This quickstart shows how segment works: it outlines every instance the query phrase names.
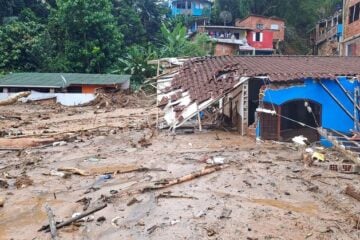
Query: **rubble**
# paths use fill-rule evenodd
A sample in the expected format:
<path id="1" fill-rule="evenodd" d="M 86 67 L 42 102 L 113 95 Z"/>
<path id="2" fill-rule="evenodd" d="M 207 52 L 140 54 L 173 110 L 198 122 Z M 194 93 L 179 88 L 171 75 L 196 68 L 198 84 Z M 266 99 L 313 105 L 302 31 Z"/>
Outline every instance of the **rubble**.
<path id="1" fill-rule="evenodd" d="M 31 239 L 47 239 L 51 237 L 50 225 L 46 205 L 51 206 L 57 231 L 51 235 L 63 239 L 80 238 L 109 239 L 204 239 L 209 238 L 236 239 L 243 236 L 255 239 L 279 238 L 288 239 L 303 239 L 311 232 L 314 239 L 356 239 L 355 220 L 360 209 L 357 200 L 341 191 L 348 185 L 357 186 L 360 181 L 359 174 L 345 175 L 340 170 L 345 166 L 354 164 L 340 152 L 330 149 L 319 149 L 312 145 L 313 152 L 309 154 L 314 164 L 306 169 L 301 157 L 307 146 L 297 147 L 292 143 L 282 143 L 267 141 L 255 143 L 255 139 L 241 136 L 237 132 L 203 128 L 201 132 L 195 130 L 191 135 L 175 134 L 164 131 L 155 131 L 157 110 L 140 93 L 116 104 L 111 101 L 108 107 L 103 108 L 98 105 L 75 107 L 66 107 L 53 103 L 38 102 L 20 103 L 1 107 L 1 116 L 21 116 L 21 119 L 7 118 L 1 120 L 0 131 L 10 132 L 15 121 L 22 136 L 1 135 L 0 141 L 11 141 L 10 150 L 0 150 L 0 200 L 6 201 L 0 212 L 0 239 L 21 239 L 25 236 Z M 313 158 L 314 151 L 325 155 L 325 162 Z M 27 143 L 47 139 L 56 140 L 33 146 Z M 329 171 L 330 165 L 339 166 L 338 171 Z M 107 205 L 100 211 L 92 212 L 95 208 Z M 128 102 L 123 109 L 121 102 Z M 52 144 L 63 141 L 67 144 Z M 36 232 L 42 226 L 44 231 Z"/>

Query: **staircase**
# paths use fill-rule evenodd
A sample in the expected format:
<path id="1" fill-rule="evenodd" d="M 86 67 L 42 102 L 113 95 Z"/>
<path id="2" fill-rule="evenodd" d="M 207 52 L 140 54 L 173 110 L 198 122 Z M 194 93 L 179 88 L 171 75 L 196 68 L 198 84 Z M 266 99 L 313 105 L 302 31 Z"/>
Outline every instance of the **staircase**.
<path id="1" fill-rule="evenodd" d="M 336 131 L 319 128 L 318 131 L 321 136 L 325 138 L 333 144 L 334 148 L 344 154 L 347 158 L 356 164 L 346 164 L 344 163 L 339 165 L 337 164 L 330 164 L 330 170 L 339 171 L 347 173 L 360 173 L 360 140 L 352 140 L 350 136 L 345 135 Z"/>

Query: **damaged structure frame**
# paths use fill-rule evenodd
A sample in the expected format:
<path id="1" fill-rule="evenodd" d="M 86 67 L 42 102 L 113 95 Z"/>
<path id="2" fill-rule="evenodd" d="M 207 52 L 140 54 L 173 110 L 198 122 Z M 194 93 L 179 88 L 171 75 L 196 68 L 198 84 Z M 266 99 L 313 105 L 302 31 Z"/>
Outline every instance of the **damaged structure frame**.
<path id="1" fill-rule="evenodd" d="M 164 113 L 163 121 L 159 123 L 159 128 L 169 128 L 174 131 L 178 128 L 183 126 L 191 119 L 197 120 L 201 131 L 201 112 L 216 104 L 216 113 L 223 116 L 243 135 L 255 136 L 264 140 L 288 141 L 293 137 L 299 135 L 305 135 L 311 142 L 320 141 L 325 145 L 330 145 L 318 129 L 332 130 L 346 134 L 351 134 L 358 131 L 359 113 L 359 82 L 357 77 L 360 65 L 360 61 L 354 58 L 318 57 L 262 56 L 264 57 L 213 57 L 192 59 L 179 65 L 177 69 L 157 79 L 157 96 L 158 106 L 163 109 Z"/>

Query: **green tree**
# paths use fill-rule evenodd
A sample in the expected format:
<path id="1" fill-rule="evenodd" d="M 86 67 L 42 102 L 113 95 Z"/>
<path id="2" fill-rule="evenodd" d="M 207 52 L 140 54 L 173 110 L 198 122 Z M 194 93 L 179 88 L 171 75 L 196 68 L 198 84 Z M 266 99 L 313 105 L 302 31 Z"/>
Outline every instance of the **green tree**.
<path id="1" fill-rule="evenodd" d="M 132 74 L 132 79 L 131 77 L 132 82 L 135 87 L 139 85 L 147 78 L 154 76 L 156 73 L 156 67 L 153 65 L 149 65 L 148 62 L 150 60 L 157 59 L 158 55 L 152 46 L 145 47 L 137 45 L 128 48 L 126 52 L 125 56 L 119 59 L 119 67 L 120 71 L 115 71 L 123 73 Z"/>
<path id="2" fill-rule="evenodd" d="M 34 54 L 34 49 L 39 41 L 39 36 L 43 30 L 44 26 L 34 21 L 24 22 L 15 21 L 0 27 L 0 70 L 8 72 L 9 71 L 33 71 L 37 70 L 40 64 L 40 60 L 36 54 Z"/>
<path id="3" fill-rule="evenodd" d="M 195 39 L 195 41 L 190 41 L 187 37 L 187 31 L 185 27 L 179 23 L 172 31 L 164 25 L 160 28 L 164 39 L 160 53 L 161 57 L 179 57 L 186 56 L 191 57 L 209 55 L 212 51 L 211 42 L 208 36 L 203 34 L 199 34 Z"/>
<path id="4" fill-rule="evenodd" d="M 49 49 L 47 59 L 51 58 L 49 68 L 49 70 L 78 72 L 99 73 L 104 73 L 114 64 L 122 51 L 123 43 L 123 38 L 118 29 L 112 12 L 112 5 L 110 0 L 59 0 L 57 3 L 57 10 L 53 10 L 50 17 L 47 32 L 44 36 L 44 43 L 49 43 Z"/>
<path id="5" fill-rule="evenodd" d="M 124 36 L 124 42 L 126 46 L 137 44 L 141 44 L 147 40 L 147 36 L 146 31 L 142 23 L 140 16 L 133 5 L 132 6 L 132 1 L 117 0 L 113 0 L 113 5 L 114 7 L 112 11 L 117 23 L 119 30 Z"/>

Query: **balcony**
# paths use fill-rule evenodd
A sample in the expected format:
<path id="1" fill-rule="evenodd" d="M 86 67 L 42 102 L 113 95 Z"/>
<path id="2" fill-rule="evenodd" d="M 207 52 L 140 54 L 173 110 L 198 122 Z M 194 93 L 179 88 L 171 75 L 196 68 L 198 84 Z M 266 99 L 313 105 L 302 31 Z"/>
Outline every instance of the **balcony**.
<path id="1" fill-rule="evenodd" d="M 189 15 L 193 16 L 198 17 L 205 15 L 209 15 L 209 11 L 205 11 L 206 9 L 195 8 L 187 9 L 176 8 L 172 8 L 172 14 L 173 16 L 182 15 Z"/>
<path id="2" fill-rule="evenodd" d="M 243 45 L 247 45 L 247 40 L 245 39 L 240 39 L 226 38 L 222 38 L 212 37 L 210 38 L 217 42 L 222 43 L 230 44 Z"/>
<path id="3" fill-rule="evenodd" d="M 317 32 L 316 37 L 316 44 L 319 44 L 327 40 L 336 36 L 337 36 L 338 32 L 338 26 L 334 26 L 332 27 L 326 31 L 322 33 L 321 32 Z"/>

